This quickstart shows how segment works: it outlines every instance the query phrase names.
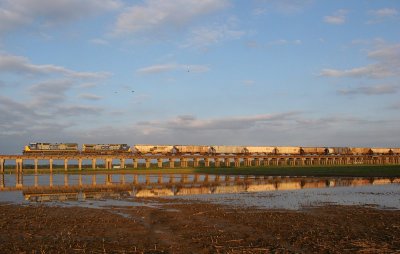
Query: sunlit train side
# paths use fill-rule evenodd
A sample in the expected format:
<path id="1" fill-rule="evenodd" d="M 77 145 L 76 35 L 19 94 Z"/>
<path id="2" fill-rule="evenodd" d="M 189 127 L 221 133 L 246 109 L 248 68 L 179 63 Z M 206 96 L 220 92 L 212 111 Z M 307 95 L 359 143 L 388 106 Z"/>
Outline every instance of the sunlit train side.
<path id="1" fill-rule="evenodd" d="M 126 144 L 83 144 L 82 147 L 82 153 L 85 154 L 106 154 L 123 153 L 127 153 L 131 152 L 130 146 Z"/>
<path id="2" fill-rule="evenodd" d="M 324 147 L 301 147 L 300 150 L 300 154 L 305 155 L 303 154 L 314 155 L 325 155 L 329 153 L 329 149 Z"/>
<path id="3" fill-rule="evenodd" d="M 331 155 L 350 155 L 351 153 L 351 149 L 348 147 L 330 147 L 326 148 L 328 149 L 328 154 Z"/>
<path id="4" fill-rule="evenodd" d="M 245 153 L 247 154 L 264 155 L 271 155 L 276 154 L 276 147 L 270 146 L 248 146 L 244 148 Z"/>
<path id="5" fill-rule="evenodd" d="M 30 144 L 24 147 L 23 154 L 28 154 L 43 153 L 47 154 L 64 153 L 77 153 L 79 152 L 78 145 L 77 143 L 30 143 Z"/>
<path id="6" fill-rule="evenodd" d="M 140 144 L 136 144 L 138 145 L 134 145 L 134 147 L 133 152 L 139 154 L 143 155 L 150 154 L 155 154 L 168 155 L 176 153 L 173 145 L 152 145 Z"/>
<path id="7" fill-rule="evenodd" d="M 351 147 L 350 150 L 352 155 L 364 155 L 371 154 L 370 148 L 362 147 Z"/>
<path id="8" fill-rule="evenodd" d="M 389 148 L 370 148 L 370 151 L 369 151 L 371 154 L 382 155 L 392 154 L 393 153 L 391 149 Z"/>
<path id="9" fill-rule="evenodd" d="M 223 154 L 227 155 L 234 154 L 244 154 L 245 152 L 245 147 L 243 146 L 212 146 L 212 150 L 211 148 L 213 154 Z"/>
<path id="10" fill-rule="evenodd" d="M 177 154 L 188 154 L 192 155 L 196 154 L 203 155 L 207 154 L 212 153 L 212 148 L 211 146 L 193 145 L 175 145 L 174 147 L 176 155 Z"/>
<path id="11" fill-rule="evenodd" d="M 271 146 L 218 146 L 196 145 L 165 145 L 135 144 L 132 148 L 126 144 L 83 144 L 80 151 L 77 143 L 49 143 L 39 142 L 37 143 L 31 143 L 23 148 L 23 154 L 110 154 L 108 155 L 117 154 L 148 155 L 333 155 L 400 155 L 400 148 L 366 147 L 317 147 Z"/>
<path id="12" fill-rule="evenodd" d="M 276 154 L 283 155 L 300 155 L 301 153 L 301 147 L 284 147 L 280 146 L 282 147 L 276 147 Z"/>

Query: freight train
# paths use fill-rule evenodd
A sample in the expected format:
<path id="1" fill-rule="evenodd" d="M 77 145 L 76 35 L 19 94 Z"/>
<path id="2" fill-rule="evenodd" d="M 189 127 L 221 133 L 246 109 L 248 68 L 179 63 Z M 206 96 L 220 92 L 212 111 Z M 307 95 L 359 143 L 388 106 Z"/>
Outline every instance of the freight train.
<path id="1" fill-rule="evenodd" d="M 42 154 L 121 154 L 144 155 L 391 155 L 400 155 L 400 148 L 385 148 L 363 147 L 303 147 L 281 146 L 222 146 L 214 145 L 210 146 L 204 145 L 160 145 L 138 144 L 132 146 L 132 148 L 126 144 L 83 144 L 80 151 L 77 143 L 31 143 L 23 149 L 23 154 L 33 154 L 37 153 Z"/>

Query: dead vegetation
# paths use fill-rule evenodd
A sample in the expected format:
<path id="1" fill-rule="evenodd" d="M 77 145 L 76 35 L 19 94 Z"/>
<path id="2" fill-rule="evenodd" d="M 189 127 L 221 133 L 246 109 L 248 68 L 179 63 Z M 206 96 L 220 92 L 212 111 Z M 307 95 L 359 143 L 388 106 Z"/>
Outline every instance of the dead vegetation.
<path id="1" fill-rule="evenodd" d="M 0 208 L 0 248 L 3 253 L 391 253 L 400 251 L 400 211 L 380 210 L 371 208 L 347 206 L 329 206 L 298 211 L 274 210 L 266 210 L 226 207 L 198 202 L 189 204 L 165 203 L 159 208 L 141 207 L 118 207 L 103 209 L 49 207 L 42 205 L 21 206 L 2 204 Z"/>

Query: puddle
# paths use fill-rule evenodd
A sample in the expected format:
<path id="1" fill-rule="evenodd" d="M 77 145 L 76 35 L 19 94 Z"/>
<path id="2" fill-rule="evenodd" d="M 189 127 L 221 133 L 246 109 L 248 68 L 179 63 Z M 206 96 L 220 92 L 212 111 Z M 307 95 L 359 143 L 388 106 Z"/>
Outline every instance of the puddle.
<path id="1" fill-rule="evenodd" d="M 304 207 L 332 204 L 343 205 L 366 205 L 386 209 L 400 209 L 400 178 L 367 178 L 291 177 L 220 176 L 203 174 L 189 175 L 180 174 L 150 175 L 124 174 L 47 174 L 25 175 L 9 175 L 1 174 L 0 179 L 0 202 L 20 204 L 41 203 L 66 207 L 77 206 L 91 208 L 146 206 L 155 207 L 160 206 L 156 203 L 145 202 L 145 197 L 162 197 L 166 199 L 179 199 L 184 202 L 197 201 L 236 206 L 276 209 L 300 209 Z"/>
<path id="2" fill-rule="evenodd" d="M 320 188 L 312 189 L 304 189 L 292 191 L 279 191 L 267 192 L 223 194 L 205 195 L 196 195 L 181 197 L 168 197 L 168 199 L 173 198 L 188 201 L 200 201 L 232 206 L 249 207 L 271 209 L 287 209 L 296 210 L 313 206 L 320 206 L 328 204 L 333 205 L 353 205 L 370 206 L 382 209 L 400 209 L 400 184 L 389 184 L 385 185 L 375 185 L 351 187 Z"/>

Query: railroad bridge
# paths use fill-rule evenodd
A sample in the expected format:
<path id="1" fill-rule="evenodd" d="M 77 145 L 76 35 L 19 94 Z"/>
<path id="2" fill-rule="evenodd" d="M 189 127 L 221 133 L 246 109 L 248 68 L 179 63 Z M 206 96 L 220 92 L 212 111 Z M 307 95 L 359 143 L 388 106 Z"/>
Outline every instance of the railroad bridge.
<path id="1" fill-rule="evenodd" d="M 53 172 L 53 166 L 55 161 L 59 161 L 63 162 L 65 171 L 68 171 L 71 161 L 76 161 L 80 171 L 83 167 L 83 161 L 91 161 L 91 169 L 100 169 L 97 162 L 104 161 L 103 168 L 109 170 L 113 168 L 113 164 L 115 160 L 119 161 L 118 167 L 125 168 L 127 160 L 132 160 L 132 168 L 149 168 L 153 165 L 159 168 L 190 167 L 241 167 L 262 166 L 266 167 L 271 166 L 291 166 L 346 165 L 351 165 L 355 164 L 364 165 L 375 165 L 400 164 L 400 155 L 140 155 L 127 153 L 125 154 L 103 155 L 92 154 L 88 155 L 78 154 L 74 155 L 66 154 L 51 155 L 41 154 L 17 155 L 0 155 L 0 173 L 4 172 L 6 162 L 15 162 L 15 169 L 17 173 L 21 172 L 25 169 L 24 164 L 28 161 L 33 162 L 33 166 L 36 174 L 38 168 L 39 162 L 48 161 L 48 168 L 49 172 Z"/>

